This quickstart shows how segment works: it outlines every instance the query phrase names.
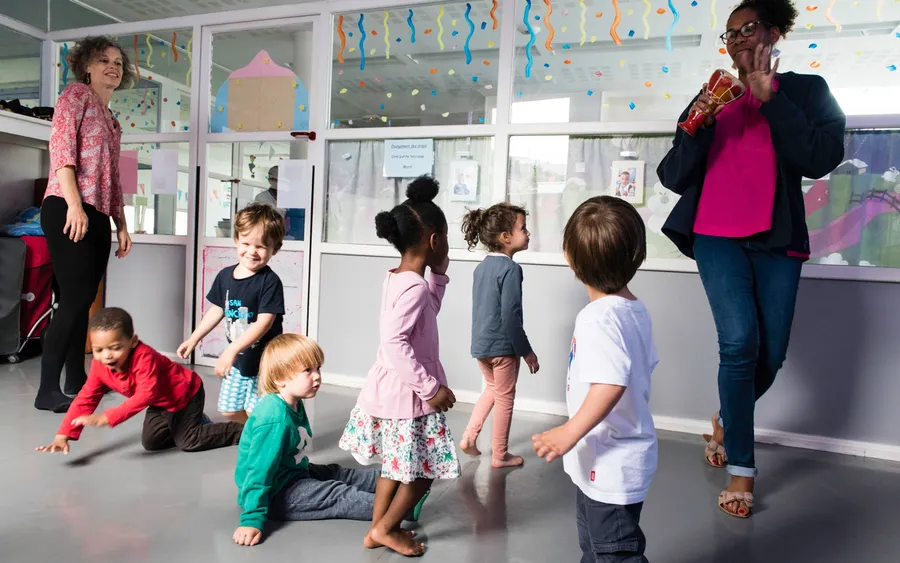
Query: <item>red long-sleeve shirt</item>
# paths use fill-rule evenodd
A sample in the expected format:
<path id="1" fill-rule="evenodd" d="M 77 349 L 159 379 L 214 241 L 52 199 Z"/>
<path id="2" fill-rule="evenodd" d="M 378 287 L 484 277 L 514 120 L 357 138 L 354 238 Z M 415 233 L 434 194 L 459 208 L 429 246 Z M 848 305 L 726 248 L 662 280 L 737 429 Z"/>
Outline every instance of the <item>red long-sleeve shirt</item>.
<path id="1" fill-rule="evenodd" d="M 94 359 L 86 382 L 70 406 L 58 432 L 74 440 L 80 437 L 82 427 L 72 427 L 72 420 L 79 416 L 93 414 L 108 388 L 128 398 L 121 404 L 103 411 L 112 428 L 150 406 L 160 407 L 172 412 L 183 409 L 197 392 L 202 383 L 198 374 L 183 366 L 175 363 L 140 341 L 135 348 L 124 373 L 116 373 Z"/>

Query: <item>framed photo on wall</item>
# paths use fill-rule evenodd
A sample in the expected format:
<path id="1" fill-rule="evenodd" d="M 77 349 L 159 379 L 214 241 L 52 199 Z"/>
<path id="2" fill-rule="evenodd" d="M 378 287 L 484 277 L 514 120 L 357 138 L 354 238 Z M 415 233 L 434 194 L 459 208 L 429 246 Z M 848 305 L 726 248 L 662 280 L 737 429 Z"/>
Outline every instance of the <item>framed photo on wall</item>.
<path id="1" fill-rule="evenodd" d="M 609 189 L 609 195 L 623 199 L 634 205 L 642 205 L 644 201 L 644 183 L 645 161 L 640 161 L 631 160 L 629 161 L 614 161 L 612 164 L 612 176 L 611 185 Z"/>
<path id="2" fill-rule="evenodd" d="M 478 163 L 472 160 L 455 161 L 450 163 L 448 181 L 445 185 L 452 186 L 450 196 L 450 201 L 461 202 L 477 202 L 478 176 Z"/>

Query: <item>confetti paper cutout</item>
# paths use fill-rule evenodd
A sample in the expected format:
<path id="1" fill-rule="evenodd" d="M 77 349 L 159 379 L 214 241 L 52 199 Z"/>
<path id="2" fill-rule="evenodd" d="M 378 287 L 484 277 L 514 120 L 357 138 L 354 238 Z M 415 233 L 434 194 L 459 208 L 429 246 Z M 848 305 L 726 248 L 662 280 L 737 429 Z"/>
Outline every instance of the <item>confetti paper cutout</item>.
<path id="1" fill-rule="evenodd" d="M 635 36 L 635 30 L 631 29 L 633 30 L 629 30 L 628 35 L 629 38 L 631 38 Z"/>
<path id="2" fill-rule="evenodd" d="M 437 90 L 433 90 L 431 93 L 432 96 L 437 96 L 438 93 Z"/>
<path id="3" fill-rule="evenodd" d="M 818 9 L 818 6 L 816 5 L 807 5 L 806 8 L 805 8 L 807 12 L 813 12 Z"/>
<path id="4" fill-rule="evenodd" d="M 602 77 L 603 75 L 604 74 L 600 71 L 596 71 L 594 74 L 594 76 L 598 77 Z"/>
<path id="5" fill-rule="evenodd" d="M 488 66 L 490 65 L 490 61 L 486 60 L 484 60 L 483 63 L 484 66 Z"/>
<path id="6" fill-rule="evenodd" d="M 433 75 L 437 74 L 438 70 L 437 68 L 431 68 L 429 72 L 429 73 Z"/>
<path id="7" fill-rule="evenodd" d="M 603 13 L 601 12 L 596 12 L 595 17 L 596 18 L 601 18 L 603 15 Z"/>
<path id="8" fill-rule="evenodd" d="M 669 68 L 667 66 L 663 66 L 662 68 L 662 72 L 664 73 L 668 73 L 669 72 Z"/>
<path id="9" fill-rule="evenodd" d="M 664 15 L 666 12 L 667 11 L 663 8 L 659 8 L 657 11 L 657 14 L 662 15 Z"/>
<path id="10" fill-rule="evenodd" d="M 452 37 L 456 37 L 459 33 L 458 31 L 454 30 L 451 34 Z"/>
<path id="11" fill-rule="evenodd" d="M 432 29 L 430 28 L 429 28 L 424 31 L 425 36 L 426 35 L 428 35 L 432 33 Z"/>
<path id="12" fill-rule="evenodd" d="M 654 85 L 653 84 L 651 81 L 648 81 L 644 83 L 645 87 L 650 88 Z"/>
<path id="13" fill-rule="evenodd" d="M 376 51 L 376 49 L 375 48 L 371 48 L 369 54 L 371 55 L 375 55 Z"/>
<path id="14" fill-rule="evenodd" d="M 386 97 L 390 99 L 391 97 L 392 99 L 392 92 L 391 94 L 390 92 L 386 94 Z"/>
<path id="15" fill-rule="evenodd" d="M 479 77 L 477 76 L 473 76 L 472 79 L 473 82 L 477 83 L 479 79 Z"/>
<path id="16" fill-rule="evenodd" d="M 426 107 L 425 104 L 422 104 L 420 107 L 421 111 L 426 111 Z"/>
<path id="17" fill-rule="evenodd" d="M 548 63 L 544 63 L 544 68 L 550 68 L 550 64 Z"/>
<path id="18" fill-rule="evenodd" d="M 485 86 L 486 91 L 487 90 L 489 90 L 493 89 L 493 85 L 489 84 Z"/>
<path id="19" fill-rule="evenodd" d="M 444 112 L 442 115 L 442 117 L 446 118 L 450 116 L 449 112 Z"/>
<path id="20" fill-rule="evenodd" d="M 587 93 L 588 96 L 593 96 L 594 92 L 592 90 L 588 90 Z"/>
<path id="21" fill-rule="evenodd" d="M 360 81 L 359 85 L 361 88 L 365 88 L 366 84 L 364 81 Z"/>
<path id="22" fill-rule="evenodd" d="M 819 46 L 815 43 L 812 43 L 809 45 L 809 49 L 815 49 Z"/>
<path id="23" fill-rule="evenodd" d="M 623 59 L 624 60 L 620 60 L 620 66 L 624 67 L 626 63 L 627 62 Z"/>
<path id="24" fill-rule="evenodd" d="M 571 60 L 567 59 L 563 61 L 565 65 L 569 65 L 573 62 Z"/>
<path id="25" fill-rule="evenodd" d="M 811 62 L 810 62 L 809 66 L 812 68 L 816 69 L 820 67 L 821 65 L 819 61 L 815 60 Z"/>
<path id="26" fill-rule="evenodd" d="M 345 94 L 347 91 L 347 89 L 346 88 L 342 88 L 339 93 L 341 94 Z"/>
<path id="27" fill-rule="evenodd" d="M 545 76 L 545 81 L 549 81 L 552 80 L 553 76 L 548 74 L 548 75 Z"/>
<path id="28" fill-rule="evenodd" d="M 383 110 L 385 109 L 385 104 L 380 104 L 380 109 Z"/>
<path id="29" fill-rule="evenodd" d="M 382 116 L 381 119 L 381 121 L 386 123 L 388 120 L 386 116 Z"/>
<path id="30" fill-rule="evenodd" d="M 897 69 L 896 65 L 894 65 L 892 64 L 887 67 L 888 70 L 892 72 L 896 71 Z"/>
<path id="31" fill-rule="evenodd" d="M 668 93 L 664 94 L 664 96 L 666 99 L 670 99 L 671 97 L 672 96 Z"/>
<path id="32" fill-rule="evenodd" d="M 448 75 L 452 76 L 453 75 L 455 74 L 455 70 L 451 69 L 448 71 Z"/>
<path id="33" fill-rule="evenodd" d="M 486 22 L 482 22 L 480 28 L 481 30 L 485 30 L 487 26 Z"/>
<path id="34" fill-rule="evenodd" d="M 632 111 L 635 110 L 636 106 L 636 105 L 632 100 L 628 105 L 629 107 Z"/>
<path id="35" fill-rule="evenodd" d="M 489 41 L 488 43 L 488 47 L 491 48 L 492 48 L 496 45 L 495 44 L 493 41 Z"/>
<path id="36" fill-rule="evenodd" d="M 417 89 L 413 89 L 411 93 L 412 96 L 415 96 L 419 94 L 419 90 Z"/>

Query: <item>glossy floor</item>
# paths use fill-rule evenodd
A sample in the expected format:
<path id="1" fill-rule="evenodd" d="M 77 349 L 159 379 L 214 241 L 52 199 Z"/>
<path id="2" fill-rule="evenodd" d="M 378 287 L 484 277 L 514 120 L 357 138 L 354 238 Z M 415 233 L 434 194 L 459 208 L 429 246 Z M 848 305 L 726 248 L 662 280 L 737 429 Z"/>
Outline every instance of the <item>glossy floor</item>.
<path id="1" fill-rule="evenodd" d="M 337 521 L 286 524 L 273 531 L 262 545 L 252 548 L 237 547 L 230 541 L 238 519 L 233 476 L 236 448 L 190 454 L 178 452 L 146 453 L 139 445 L 140 416 L 115 429 L 88 429 L 68 457 L 35 453 L 32 448 L 50 442 L 62 416 L 35 411 L 31 405 L 38 377 L 38 362 L 32 361 L 16 366 L 0 365 L 0 408 L 3 431 L 0 435 L 0 472 L 4 484 L 0 499 L 0 560 L 5 563 L 274 562 L 386 562 L 404 559 L 387 550 L 366 551 L 361 545 L 366 523 Z M 900 465 L 761 445 L 757 457 L 762 472 L 756 514 L 746 522 L 721 514 L 714 498 L 725 483 L 726 475 L 703 464 L 701 443 L 695 437 L 661 433 L 659 469 L 641 519 L 649 543 L 647 557 L 654 563 L 900 562 Z M 559 422 L 556 417 L 516 414 L 510 450 L 525 455 L 525 468 L 492 472 L 486 460 L 463 459 L 464 477 L 455 482 L 439 482 L 427 503 L 417 531 L 429 546 L 423 561 L 487 563 L 518 562 L 576 563 L 580 558 L 574 516 L 574 489 L 558 462 L 548 465 L 530 454 L 530 435 Z M 353 390 L 327 387 L 320 393 L 313 425 L 317 450 L 309 456 L 314 462 L 354 463 L 336 446 L 356 394 Z M 458 438 L 471 408 L 461 404 L 449 417 Z M 214 416 L 217 381 L 205 371 L 208 412 Z"/>

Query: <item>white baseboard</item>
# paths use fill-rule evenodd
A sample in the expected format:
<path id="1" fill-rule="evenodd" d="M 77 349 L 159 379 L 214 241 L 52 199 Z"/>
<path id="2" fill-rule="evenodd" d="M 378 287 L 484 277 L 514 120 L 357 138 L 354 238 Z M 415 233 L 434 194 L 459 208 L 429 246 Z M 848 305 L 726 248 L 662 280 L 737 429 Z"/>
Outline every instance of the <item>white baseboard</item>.
<path id="1" fill-rule="evenodd" d="M 868 458 L 900 462 L 900 445 L 883 444 L 831 438 L 823 436 L 809 435 L 766 429 L 755 429 L 756 442 Z M 710 420 L 703 420 L 654 415 L 656 429 L 695 435 L 699 435 L 710 431 Z M 516 398 L 514 411 L 562 416 L 567 416 L 566 404 L 562 402 L 523 398 Z M 361 389 L 365 377 L 348 376 L 326 373 L 325 384 Z M 454 391 L 459 402 L 474 404 L 481 393 L 472 391 Z"/>

